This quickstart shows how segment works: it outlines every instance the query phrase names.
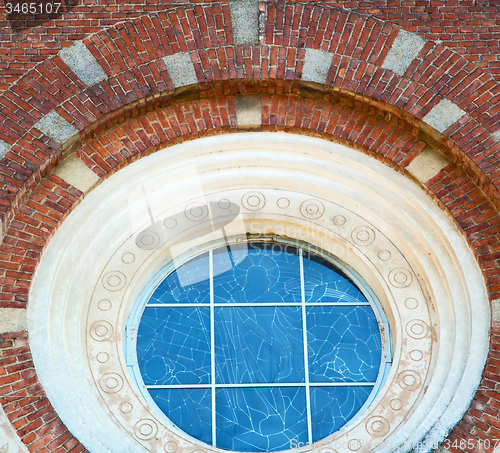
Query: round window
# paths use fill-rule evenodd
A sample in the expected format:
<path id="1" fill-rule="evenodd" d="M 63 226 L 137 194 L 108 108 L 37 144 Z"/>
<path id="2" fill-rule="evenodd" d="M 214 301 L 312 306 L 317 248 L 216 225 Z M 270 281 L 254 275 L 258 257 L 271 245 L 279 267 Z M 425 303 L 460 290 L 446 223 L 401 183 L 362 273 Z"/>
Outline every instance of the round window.
<path id="1" fill-rule="evenodd" d="M 161 283 L 144 297 L 138 329 L 136 340 L 137 365 L 134 373 L 149 402 L 163 412 L 173 424 L 194 438 L 223 449 L 238 451 L 279 451 L 315 442 L 332 434 L 354 419 L 371 402 L 382 382 L 390 361 L 378 324 L 386 325 L 383 313 L 371 292 L 355 273 L 330 259 L 296 246 L 265 242 L 250 242 L 217 248 L 196 256 L 160 278 Z"/>

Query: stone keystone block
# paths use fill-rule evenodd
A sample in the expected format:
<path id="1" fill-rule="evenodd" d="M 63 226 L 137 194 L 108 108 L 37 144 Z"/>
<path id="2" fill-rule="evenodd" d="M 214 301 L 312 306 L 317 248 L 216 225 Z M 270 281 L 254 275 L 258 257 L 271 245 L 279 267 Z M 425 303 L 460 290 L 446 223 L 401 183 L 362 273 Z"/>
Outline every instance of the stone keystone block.
<path id="1" fill-rule="evenodd" d="M 390 70 L 402 76 L 407 70 L 427 41 L 416 34 L 400 29 L 382 65 L 382 67 Z"/>
<path id="2" fill-rule="evenodd" d="M 108 78 L 107 75 L 98 63 L 96 59 L 82 42 L 77 42 L 70 47 L 62 49 L 59 53 L 59 56 L 70 69 L 88 86 L 92 86 Z"/>
<path id="3" fill-rule="evenodd" d="M 65 160 L 53 170 L 53 173 L 65 181 L 81 191 L 85 195 L 93 189 L 99 182 L 99 177 L 80 160 L 77 156 L 73 154 Z"/>
<path id="4" fill-rule="evenodd" d="M 491 305 L 492 317 L 492 321 L 500 321 L 500 299 L 494 299 L 496 300 L 492 300 Z"/>
<path id="5" fill-rule="evenodd" d="M 240 126 L 251 125 L 262 125 L 262 98 L 259 96 L 235 96 L 235 107 L 238 125 Z"/>
<path id="6" fill-rule="evenodd" d="M 492 135 L 497 142 L 500 142 L 500 130 L 497 131 L 492 134 Z"/>
<path id="7" fill-rule="evenodd" d="M 22 309 L 10 308 L 0 308 L 0 333 L 12 332 L 16 332 L 20 331 L 27 330 L 27 315 L 26 310 Z"/>
<path id="8" fill-rule="evenodd" d="M 79 131 L 55 111 L 52 111 L 46 115 L 35 124 L 34 127 L 50 138 L 61 144 L 65 142 Z"/>
<path id="9" fill-rule="evenodd" d="M 427 145 L 413 160 L 406 168 L 411 174 L 419 180 L 424 183 L 426 182 L 451 163 L 449 159 L 438 151 Z"/>
<path id="10" fill-rule="evenodd" d="M 193 63 L 188 52 L 181 52 L 175 54 L 163 57 L 163 59 L 170 77 L 175 87 L 179 87 L 198 83 L 198 81 Z"/>
<path id="11" fill-rule="evenodd" d="M 2 140 L 0 140 L 0 159 L 2 158 L 10 151 L 11 147 L 9 144 Z"/>
<path id="12" fill-rule="evenodd" d="M 466 114 L 466 112 L 450 101 L 446 99 L 442 99 L 439 103 L 432 108 L 423 118 L 423 121 L 442 133 Z"/>
<path id="13" fill-rule="evenodd" d="M 259 44 L 259 0 L 230 0 L 229 4 L 232 27 L 234 45 L 243 45 L 247 44 L 254 45 Z"/>
<path id="14" fill-rule="evenodd" d="M 333 55 L 329 52 L 307 48 L 306 51 L 301 79 L 305 81 L 317 82 L 322 84 L 326 83 L 327 78 L 332 62 Z"/>

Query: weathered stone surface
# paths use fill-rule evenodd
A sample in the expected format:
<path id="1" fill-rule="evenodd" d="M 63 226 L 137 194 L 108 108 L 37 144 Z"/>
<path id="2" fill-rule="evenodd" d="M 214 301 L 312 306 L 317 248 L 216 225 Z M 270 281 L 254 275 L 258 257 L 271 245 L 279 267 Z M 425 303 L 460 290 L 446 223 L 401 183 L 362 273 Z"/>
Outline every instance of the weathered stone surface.
<path id="1" fill-rule="evenodd" d="M 198 83 L 195 70 L 189 53 L 182 52 L 164 57 L 163 59 L 172 82 L 176 88 L 179 87 Z"/>
<path id="2" fill-rule="evenodd" d="M 233 34 L 233 39 L 234 45 L 257 44 L 259 43 L 259 2 L 255 0 L 231 0 L 229 4 Z"/>
<path id="3" fill-rule="evenodd" d="M 2 140 L 0 140 L 0 159 L 4 157 L 9 151 L 10 149 L 10 145 L 4 141 Z"/>
<path id="4" fill-rule="evenodd" d="M 445 167 L 451 163 L 451 162 L 448 158 L 431 147 L 427 146 L 413 160 L 406 168 L 411 174 L 424 183 L 434 176 Z"/>
<path id="5" fill-rule="evenodd" d="M 440 132 L 443 132 L 465 115 L 465 111 L 461 109 L 455 104 L 447 99 L 443 99 L 436 105 L 423 117 L 423 121 L 425 122 Z"/>
<path id="6" fill-rule="evenodd" d="M 302 74 L 302 80 L 320 83 L 326 83 L 327 78 L 332 62 L 332 53 L 308 48 L 306 52 Z"/>
<path id="7" fill-rule="evenodd" d="M 70 138 L 79 131 L 55 111 L 52 111 L 46 115 L 35 124 L 34 127 L 39 130 L 47 136 L 61 144 Z"/>
<path id="8" fill-rule="evenodd" d="M 55 174 L 68 183 L 72 185 L 86 194 L 99 182 L 99 177 L 91 170 L 76 156 L 72 155 L 55 168 L 53 172 Z"/>
<path id="9" fill-rule="evenodd" d="M 239 126 L 248 125 L 260 125 L 262 122 L 262 98 L 259 96 L 239 96 L 235 98 L 235 105 L 237 120 Z"/>
<path id="10" fill-rule="evenodd" d="M 95 58 L 85 45 L 81 42 L 77 42 L 69 47 L 63 49 L 59 52 L 59 56 L 64 62 L 86 85 L 91 86 L 96 84 L 107 78 L 106 74 Z"/>
<path id="11" fill-rule="evenodd" d="M 27 314 L 25 309 L 10 308 L 6 308 L 2 307 L 0 310 L 0 334 L 8 332 L 17 332 L 27 330 Z"/>
<path id="12" fill-rule="evenodd" d="M 383 67 L 392 71 L 403 76 L 413 61 L 425 44 L 426 40 L 415 34 L 402 29 L 400 29 L 391 48 L 388 53 L 381 67 Z"/>

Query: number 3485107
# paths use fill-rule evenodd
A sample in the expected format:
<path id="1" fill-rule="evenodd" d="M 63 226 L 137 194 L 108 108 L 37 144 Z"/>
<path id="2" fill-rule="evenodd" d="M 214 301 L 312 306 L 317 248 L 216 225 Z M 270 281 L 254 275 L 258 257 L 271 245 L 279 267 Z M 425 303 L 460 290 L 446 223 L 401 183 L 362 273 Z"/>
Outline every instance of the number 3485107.
<path id="1" fill-rule="evenodd" d="M 48 3 L 44 4 L 30 3 L 9 3 L 11 2 L 5 4 L 6 12 L 9 14 L 15 13 L 20 14 L 50 14 L 57 13 L 60 7 L 61 7 L 61 3 Z"/>

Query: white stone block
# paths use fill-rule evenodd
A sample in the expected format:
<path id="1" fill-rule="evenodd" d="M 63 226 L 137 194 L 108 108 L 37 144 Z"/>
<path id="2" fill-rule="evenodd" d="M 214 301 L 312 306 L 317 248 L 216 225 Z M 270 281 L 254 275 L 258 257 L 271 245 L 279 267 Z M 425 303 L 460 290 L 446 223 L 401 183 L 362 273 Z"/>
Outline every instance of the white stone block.
<path id="1" fill-rule="evenodd" d="M 96 59 L 88 49 L 82 42 L 77 42 L 69 47 L 63 49 L 59 52 L 59 56 L 70 69 L 88 86 L 92 86 L 108 78 L 107 75 L 99 64 Z"/>
<path id="2" fill-rule="evenodd" d="M 259 2 L 255 0 L 231 0 L 229 4 L 231 19 L 234 45 L 243 45 L 247 44 L 254 45 L 259 43 Z"/>
<path id="3" fill-rule="evenodd" d="M 2 140 L 0 140 L 0 159 L 2 158 L 10 151 L 11 147 L 9 144 Z"/>
<path id="4" fill-rule="evenodd" d="M 451 163 L 451 162 L 448 158 L 431 147 L 427 146 L 422 150 L 406 168 L 409 172 L 419 180 L 424 183 L 433 177 L 440 171 Z"/>
<path id="5" fill-rule="evenodd" d="M 245 125 L 258 125 L 262 124 L 262 100 L 260 96 L 239 96 L 235 98 L 235 107 L 238 125 L 240 126 Z"/>
<path id="6" fill-rule="evenodd" d="M 496 299 L 491 302 L 492 320 L 493 321 L 500 321 L 500 299 Z"/>
<path id="7" fill-rule="evenodd" d="M 46 115 L 35 124 L 34 127 L 50 138 L 62 144 L 78 132 L 79 131 L 55 111 L 52 111 Z"/>
<path id="8" fill-rule="evenodd" d="M 325 84 L 332 62 L 333 55 L 329 52 L 307 48 L 304 63 L 301 80 L 310 81 Z"/>
<path id="9" fill-rule="evenodd" d="M 422 120 L 440 132 L 443 132 L 460 119 L 467 113 L 451 101 L 443 99 L 436 105 L 424 117 Z"/>
<path id="10" fill-rule="evenodd" d="M 426 40 L 415 34 L 402 29 L 400 29 L 382 65 L 382 67 L 390 70 L 400 75 L 404 75 L 404 74 L 425 44 Z"/>
<path id="11" fill-rule="evenodd" d="M 68 183 L 80 190 L 86 195 L 99 181 L 99 177 L 80 160 L 76 155 L 72 155 L 64 161 L 53 170 L 53 173 Z"/>
<path id="12" fill-rule="evenodd" d="M 23 331 L 27 330 L 27 314 L 26 310 L 22 309 L 14 308 L 0 308 L 0 333 L 14 332 Z"/>
<path id="13" fill-rule="evenodd" d="M 163 59 L 170 77 L 175 87 L 179 87 L 198 83 L 198 81 L 193 63 L 188 52 L 181 52 L 172 55 L 166 56 Z"/>

